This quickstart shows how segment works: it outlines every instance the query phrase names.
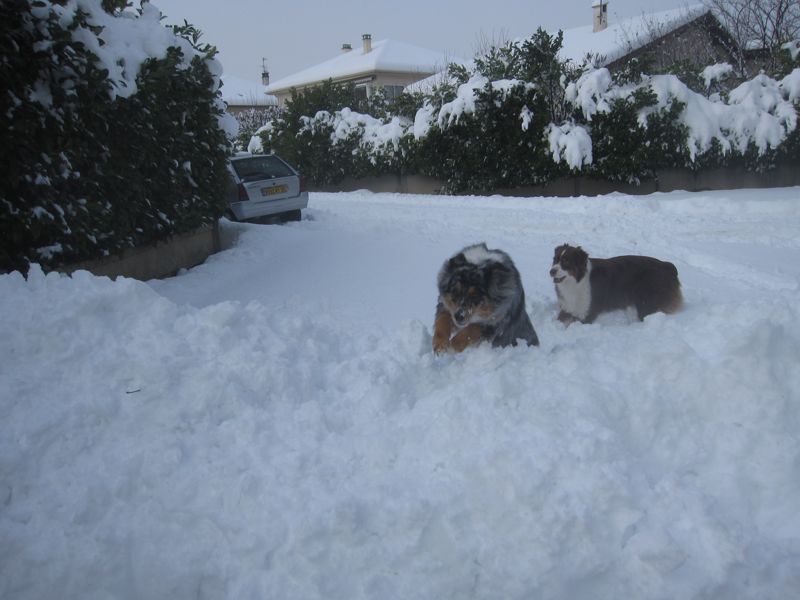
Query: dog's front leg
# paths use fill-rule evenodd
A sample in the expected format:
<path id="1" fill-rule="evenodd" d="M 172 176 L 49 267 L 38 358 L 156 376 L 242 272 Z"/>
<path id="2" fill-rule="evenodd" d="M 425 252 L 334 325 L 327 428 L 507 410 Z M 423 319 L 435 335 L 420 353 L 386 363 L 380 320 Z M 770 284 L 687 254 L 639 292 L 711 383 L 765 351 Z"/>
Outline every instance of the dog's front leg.
<path id="1" fill-rule="evenodd" d="M 479 344 L 483 339 L 483 328 L 477 324 L 470 324 L 458 332 L 450 341 L 451 346 L 455 352 L 462 352 L 469 346 Z"/>
<path id="2" fill-rule="evenodd" d="M 437 307 L 433 330 L 432 343 L 434 353 L 439 354 L 446 353 L 450 346 L 450 338 L 454 325 L 450 314 L 441 303 Z"/>
<path id="3" fill-rule="evenodd" d="M 558 315 L 557 319 L 566 326 L 568 326 L 576 320 L 574 316 L 562 310 L 561 310 Z"/>

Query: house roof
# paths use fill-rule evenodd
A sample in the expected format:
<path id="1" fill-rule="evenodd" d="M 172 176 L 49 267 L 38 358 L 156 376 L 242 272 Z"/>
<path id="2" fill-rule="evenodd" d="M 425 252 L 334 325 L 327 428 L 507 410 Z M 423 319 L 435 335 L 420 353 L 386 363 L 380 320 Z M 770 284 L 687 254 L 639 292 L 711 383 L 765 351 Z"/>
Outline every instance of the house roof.
<path id="1" fill-rule="evenodd" d="M 605 30 L 594 32 L 592 25 L 563 30 L 563 41 L 559 56 L 563 59 L 569 59 L 579 64 L 583 63 L 587 55 L 598 56 L 602 58 L 596 66 L 605 66 L 652 41 L 651 33 L 656 32 L 660 35 L 665 35 L 702 16 L 708 11 L 701 3 L 682 8 L 641 15 L 610 24 Z M 407 92 L 430 92 L 435 86 L 448 80 L 446 67 L 431 76 L 406 87 Z M 473 61 L 449 61 L 460 63 L 472 71 L 475 67 Z"/>
<path id="2" fill-rule="evenodd" d="M 372 51 L 365 53 L 361 45 L 324 62 L 271 83 L 267 88 L 268 93 L 320 82 L 329 79 L 342 79 L 378 71 L 385 72 L 408 73 L 420 72 L 421 77 L 435 72 L 446 65 L 445 55 L 427 49 L 390 39 L 372 42 Z"/>
<path id="3" fill-rule="evenodd" d="M 260 83 L 244 79 L 230 75 L 221 75 L 222 85 L 222 99 L 230 106 L 272 106 L 277 105 L 277 97 L 267 94 L 266 87 Z"/>
<path id="4" fill-rule="evenodd" d="M 608 28 L 594 33 L 592 24 L 563 31 L 563 44 L 559 55 L 565 59 L 570 59 L 581 64 L 588 54 L 604 57 L 599 63 L 606 65 L 647 44 L 652 40 L 651 34 L 655 32 L 664 35 L 694 20 L 708 11 L 701 3 L 682 8 L 641 15 L 614 23 L 609 23 Z"/>

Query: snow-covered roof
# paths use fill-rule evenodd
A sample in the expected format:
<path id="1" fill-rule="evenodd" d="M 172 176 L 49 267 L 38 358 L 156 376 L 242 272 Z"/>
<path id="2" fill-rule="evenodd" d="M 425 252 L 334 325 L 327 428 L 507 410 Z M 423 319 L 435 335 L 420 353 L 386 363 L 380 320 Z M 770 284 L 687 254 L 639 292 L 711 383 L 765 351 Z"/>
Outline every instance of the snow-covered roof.
<path id="1" fill-rule="evenodd" d="M 603 57 L 598 66 L 604 66 L 643 46 L 652 41 L 650 36 L 654 31 L 664 35 L 686 24 L 704 14 L 707 10 L 701 3 L 684 8 L 644 14 L 609 25 L 605 30 L 594 32 L 592 25 L 563 30 L 563 44 L 559 55 L 564 59 L 569 59 L 581 64 L 588 54 Z M 406 92 L 417 92 L 430 93 L 435 86 L 450 80 L 445 67 L 430 76 L 406 87 Z M 449 61 L 464 65 L 471 71 L 475 69 L 474 61 Z"/>
<path id="2" fill-rule="evenodd" d="M 365 53 L 362 45 L 324 62 L 271 83 L 267 88 L 268 93 L 306 85 L 332 79 L 341 79 L 374 72 L 421 73 L 421 78 L 442 69 L 447 61 L 443 54 L 399 41 L 388 39 L 372 42 L 372 51 Z"/>
<path id="3" fill-rule="evenodd" d="M 277 97 L 267 94 L 266 87 L 260 83 L 244 79 L 230 75 L 221 75 L 223 85 L 221 89 L 223 99 L 228 105 L 237 106 L 272 106 L 277 105 Z"/>
<path id="4" fill-rule="evenodd" d="M 610 23 L 605 30 L 594 32 L 592 24 L 563 31 L 563 43 L 560 56 L 581 63 L 587 54 L 599 55 L 605 58 L 600 62 L 604 65 L 612 62 L 652 41 L 651 33 L 655 32 L 664 35 L 686 24 L 704 14 L 707 10 L 701 3 L 682 8 L 641 15 L 615 23 Z"/>

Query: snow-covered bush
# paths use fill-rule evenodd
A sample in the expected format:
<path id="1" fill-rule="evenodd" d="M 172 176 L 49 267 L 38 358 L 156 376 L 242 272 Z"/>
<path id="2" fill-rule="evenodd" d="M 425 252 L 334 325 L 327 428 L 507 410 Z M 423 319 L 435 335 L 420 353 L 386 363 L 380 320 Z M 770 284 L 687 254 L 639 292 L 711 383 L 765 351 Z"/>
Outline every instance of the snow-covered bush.
<path id="1" fill-rule="evenodd" d="M 591 128 L 595 159 L 592 169 L 608 178 L 633 180 L 653 169 L 671 166 L 699 167 L 741 163 L 750 169 L 761 170 L 769 167 L 797 128 L 797 99 L 794 86 L 800 77 L 800 68 L 780 81 L 761 74 L 733 89 L 723 97 L 718 94 L 708 97 L 692 90 L 674 75 L 643 76 L 639 82 L 616 85 L 607 69 L 599 69 L 585 74 L 567 88 L 567 96 L 579 112 L 579 117 Z M 708 79 L 725 72 L 724 67 L 704 71 Z M 611 171 L 603 163 L 620 162 Z"/>
<path id="2" fill-rule="evenodd" d="M 245 150 L 252 151 L 248 149 L 253 137 L 258 135 L 265 128 L 271 127 L 273 122 L 280 117 L 281 109 L 276 106 L 269 106 L 265 107 L 250 108 L 237 113 L 234 117 L 238 124 L 238 133 L 236 139 L 236 149 L 240 151 Z"/>
<path id="3" fill-rule="evenodd" d="M 451 95 L 431 95 L 415 116 L 414 134 L 420 156 L 416 161 L 422 173 L 443 178 L 448 192 L 482 192 L 544 182 L 568 170 L 564 165 L 551 159 L 545 131 L 553 119 L 563 115 L 564 97 L 560 82 L 569 72 L 569 65 L 558 60 L 556 55 L 562 41 L 540 30 L 532 38 L 493 49 L 475 61 L 474 72 L 462 66 L 455 75 L 462 82 Z"/>
<path id="4" fill-rule="evenodd" d="M 580 170 L 583 166 L 592 164 L 593 158 L 591 136 L 586 128 L 573 122 L 566 122 L 559 126 L 550 124 L 546 130 L 546 135 L 554 163 L 565 162 L 571 169 Z"/>
<path id="5" fill-rule="evenodd" d="M 122 3 L 79 0 L 59 3 L 30 0 L 6 0 L 0 4 L 0 77 L 6 88 L 0 100 L 0 124 L 5 136 L 0 149 L 0 270 L 25 269 L 31 261 L 52 267 L 71 261 L 103 256 L 214 222 L 223 212 L 230 130 L 218 92 L 221 68 L 214 59 L 215 49 L 198 43 L 199 33 L 189 25 L 174 29 L 163 26 L 160 13 L 147 2 L 137 11 L 122 9 Z"/>
<path id="6" fill-rule="evenodd" d="M 733 69 L 722 63 L 702 70 L 676 65 L 673 71 L 683 73 L 644 74 L 645 60 L 614 73 L 604 68 L 578 67 L 557 57 L 562 39 L 540 30 L 530 38 L 492 48 L 469 65 L 453 65 L 429 91 L 403 94 L 403 101 L 389 108 L 355 99 L 352 88 L 330 84 L 295 95 L 284 117 L 261 129 L 261 147 L 279 152 L 297 165 L 315 184 L 333 183 L 344 178 L 384 173 L 418 173 L 442 178 L 448 192 L 482 192 L 548 182 L 559 176 L 584 174 L 615 181 L 637 183 L 665 168 L 734 166 L 761 171 L 800 159 L 800 134 L 797 127 L 797 109 L 800 98 L 800 68 L 774 78 L 763 74 L 742 83 L 726 77 Z M 795 60 L 800 54 L 792 44 L 786 46 L 786 57 Z"/>
<path id="7" fill-rule="evenodd" d="M 331 113 L 327 111 L 320 111 L 313 117 L 303 117 L 300 130 L 301 134 L 308 132 L 313 134 L 319 131 L 323 131 L 330 136 L 330 143 L 334 146 L 341 144 L 355 147 L 356 153 L 361 153 L 375 165 L 381 157 L 390 155 L 400 149 L 399 140 L 406 134 L 410 124 L 407 120 L 396 117 L 384 120 L 353 111 L 349 108 Z"/>
<path id="8" fill-rule="evenodd" d="M 583 173 L 611 180 L 635 183 L 663 168 L 686 167 L 695 169 L 731 165 L 759 171 L 800 159 L 798 152 L 797 106 L 800 93 L 800 68 L 780 80 L 761 74 L 725 93 L 707 96 L 692 89 L 674 75 L 640 75 L 634 79 L 616 76 L 605 69 L 591 69 L 579 75 L 564 64 L 560 81 L 564 93 L 554 93 L 551 85 L 521 80 L 492 80 L 478 73 L 458 88 L 454 99 L 435 108 L 429 102 L 418 111 L 414 129 L 423 152 L 429 147 L 430 173 L 444 178 L 450 191 L 481 191 L 543 182 L 565 173 Z M 727 69 L 722 65 L 702 72 L 709 82 L 723 76 Z M 534 120 L 536 115 L 554 116 L 560 113 L 568 116 L 562 120 Z M 503 62 L 494 57 L 492 71 L 501 73 Z"/>
<path id="9" fill-rule="evenodd" d="M 479 74 L 459 87 L 455 98 L 435 109 L 429 105 L 419 113 L 414 128 L 417 135 L 418 152 L 425 158 L 418 161 L 423 173 L 444 179 L 447 192 L 484 192 L 499 188 L 546 181 L 557 166 L 548 159 L 545 140 L 542 135 L 543 129 L 549 120 L 538 88 L 532 84 L 517 80 L 490 81 Z"/>
<path id="10" fill-rule="evenodd" d="M 677 102 L 658 108 L 656 96 L 648 85 L 629 83 L 625 77 L 617 81 L 606 68 L 587 71 L 574 82 L 566 86 L 566 97 L 575 109 L 574 121 L 587 131 L 591 139 L 591 144 L 584 143 L 575 148 L 574 152 L 583 151 L 584 155 L 571 160 L 573 168 L 609 180 L 637 183 L 644 177 L 652 176 L 656 169 L 671 166 L 684 166 L 686 162 L 685 136 L 686 132 L 678 117 L 683 106 Z"/>
<path id="11" fill-rule="evenodd" d="M 279 116 L 259 129 L 249 145 L 251 152 L 275 152 L 299 169 L 312 185 L 323 185 L 339 181 L 345 177 L 360 177 L 372 174 L 407 171 L 412 143 L 409 131 L 413 121 L 399 114 L 391 114 L 394 104 L 386 101 L 380 92 L 368 99 L 357 97 L 353 85 L 335 84 L 329 80 L 320 86 L 306 90 L 295 91 Z"/>
<path id="12" fill-rule="evenodd" d="M 251 150 L 268 152 L 274 151 L 300 171 L 312 185 L 322 185 L 338 181 L 347 176 L 361 175 L 353 162 L 352 153 L 355 147 L 355 142 L 333 146 L 330 129 L 322 124 L 313 128 L 307 127 L 308 120 L 321 111 L 334 112 L 348 106 L 357 111 L 361 104 L 352 85 L 337 85 L 329 80 L 319 86 L 305 90 L 294 91 L 279 117 L 258 131 L 261 143 L 251 142 Z"/>

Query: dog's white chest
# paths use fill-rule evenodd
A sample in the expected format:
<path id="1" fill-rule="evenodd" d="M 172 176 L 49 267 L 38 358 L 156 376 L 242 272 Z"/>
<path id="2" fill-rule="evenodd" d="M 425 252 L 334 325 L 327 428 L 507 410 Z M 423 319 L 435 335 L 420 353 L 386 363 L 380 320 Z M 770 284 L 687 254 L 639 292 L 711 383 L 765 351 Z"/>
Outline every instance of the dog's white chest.
<path id="1" fill-rule="evenodd" d="M 588 316 L 591 305 L 591 296 L 590 275 L 591 267 L 589 266 L 585 275 L 580 281 L 576 281 L 574 277 L 567 275 L 562 282 L 556 284 L 556 290 L 561 310 L 575 317 L 580 320 L 584 319 Z"/>

